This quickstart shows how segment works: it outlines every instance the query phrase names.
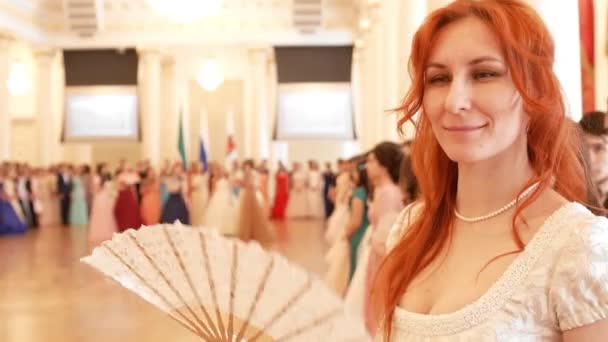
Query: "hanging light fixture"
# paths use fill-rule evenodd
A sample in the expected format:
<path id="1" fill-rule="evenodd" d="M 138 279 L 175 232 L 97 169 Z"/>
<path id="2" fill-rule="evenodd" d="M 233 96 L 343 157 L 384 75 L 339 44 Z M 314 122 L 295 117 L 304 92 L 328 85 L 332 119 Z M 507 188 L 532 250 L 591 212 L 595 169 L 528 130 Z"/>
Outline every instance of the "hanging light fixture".
<path id="1" fill-rule="evenodd" d="M 192 22 L 205 17 L 213 16 L 217 16 L 220 12 L 222 5 L 222 0 L 147 0 L 152 9 L 159 14 L 166 17 L 171 20 L 181 22 Z"/>
<path id="2" fill-rule="evenodd" d="M 25 66 L 21 61 L 17 61 L 10 64 L 9 75 L 7 81 L 7 85 L 10 96 L 22 96 L 26 94 L 29 88 L 29 84 L 26 71 Z"/>
<path id="3" fill-rule="evenodd" d="M 215 59 L 208 59 L 204 61 L 200 71 L 197 78 L 197 81 L 201 87 L 207 91 L 211 92 L 215 90 L 222 84 L 224 80 L 224 76 L 221 68 L 218 63 Z"/>

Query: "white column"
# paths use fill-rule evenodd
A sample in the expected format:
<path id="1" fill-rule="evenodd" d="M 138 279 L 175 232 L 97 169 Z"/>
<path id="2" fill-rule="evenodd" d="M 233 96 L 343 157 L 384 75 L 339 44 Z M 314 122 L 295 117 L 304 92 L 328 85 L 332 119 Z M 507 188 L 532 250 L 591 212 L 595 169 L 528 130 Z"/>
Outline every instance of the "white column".
<path id="1" fill-rule="evenodd" d="M 568 105 L 567 110 L 569 117 L 577 121 L 582 117 L 582 96 L 580 46 L 579 11 L 577 1 L 534 0 L 527 0 L 528 3 L 535 7 L 547 25 L 554 39 L 556 51 L 554 70 L 561 83 L 566 99 Z"/>
<path id="2" fill-rule="evenodd" d="M 254 121 L 252 127 L 246 127 L 246 129 L 252 129 L 251 139 L 253 152 L 252 157 L 257 160 L 262 159 L 266 159 L 269 157 L 270 141 L 268 126 L 269 122 L 268 83 L 268 78 L 267 74 L 269 58 L 268 57 L 268 49 L 255 49 L 252 53 L 254 71 L 253 69 L 255 90 L 255 108 Z"/>
<path id="3" fill-rule="evenodd" d="M 0 37 L 0 161 L 11 160 L 11 138 L 12 124 L 9 109 L 9 96 L 7 84 L 10 64 L 10 49 L 13 42 L 9 39 L 4 37 Z"/>
<path id="4" fill-rule="evenodd" d="M 37 87 L 38 85 L 37 100 L 37 111 L 39 130 L 39 135 L 38 139 L 39 147 L 39 164 L 45 168 L 55 161 L 54 159 L 53 146 L 58 143 L 54 140 L 53 121 L 52 102 L 53 76 L 52 69 L 54 60 L 57 54 L 55 50 L 40 50 L 35 53 L 37 65 L 38 76 Z"/>
<path id="5" fill-rule="evenodd" d="M 374 134 L 375 138 L 372 146 L 386 139 L 384 123 L 387 115 L 385 111 L 386 109 L 384 97 L 386 89 L 386 75 L 387 71 L 385 63 L 386 55 L 385 47 L 387 43 L 387 39 L 385 36 L 385 29 L 381 22 L 382 18 L 381 7 L 374 8 L 374 18 L 371 32 L 371 39 L 372 43 L 370 47 L 373 52 L 373 73 L 374 101 L 375 99 L 372 113 L 374 120 Z"/>
<path id="6" fill-rule="evenodd" d="M 399 0 L 385 0 L 382 4 L 380 15 L 380 20 L 384 33 L 384 60 L 382 64 L 384 67 L 384 96 L 383 133 L 384 138 L 393 141 L 398 141 L 397 113 L 385 111 L 399 107 L 399 102 L 403 95 L 400 90 L 399 83 L 400 77 L 398 77 L 408 69 L 404 67 L 404 60 L 399 50 L 401 35 L 401 26 L 404 25 L 403 18 L 407 18 L 408 23 L 413 19 L 411 13 L 400 13 Z"/>
<path id="7" fill-rule="evenodd" d="M 51 127 L 52 131 L 52 153 L 51 162 L 56 163 L 65 160 L 65 147 L 62 141 L 62 136 L 65 117 L 64 108 L 65 90 L 65 69 L 63 57 L 63 53 L 60 49 L 57 53 L 57 57 L 52 64 L 51 75 L 52 79 L 51 92 L 51 108 L 50 112 L 52 116 L 52 123 Z"/>
<path id="8" fill-rule="evenodd" d="M 364 93 L 361 89 L 363 85 L 362 78 L 362 72 L 363 54 L 362 47 L 355 47 L 353 50 L 351 74 L 351 84 L 353 96 L 353 123 L 355 132 L 359 145 L 363 146 L 365 138 L 364 139 L 363 118 L 363 113 Z"/>
<path id="9" fill-rule="evenodd" d="M 141 120 L 142 126 L 142 157 L 149 160 L 154 167 L 160 167 L 161 141 L 160 129 L 161 117 L 161 90 L 160 86 L 161 68 L 161 57 L 159 52 L 154 50 L 143 50 L 139 52 L 140 83 L 142 98 L 142 113 L 143 120 Z"/>
<path id="10" fill-rule="evenodd" d="M 236 141 L 237 150 L 240 159 L 252 158 L 255 150 L 253 146 L 253 136 L 255 121 L 254 116 L 257 111 L 255 107 L 256 102 L 255 98 L 256 94 L 255 73 L 254 59 L 253 57 L 254 53 L 252 49 L 247 52 L 247 66 L 244 80 L 243 103 L 243 111 L 242 115 L 243 121 L 243 141 Z"/>
<path id="11" fill-rule="evenodd" d="M 274 147 L 275 142 L 273 140 L 274 129 L 277 122 L 277 108 L 276 104 L 277 102 L 278 80 L 276 61 L 273 50 L 270 50 L 269 61 L 267 68 L 267 81 L 268 107 L 268 149 L 269 156 L 268 157 L 268 166 L 273 169 L 277 165 L 278 157 L 274 151 L 276 150 Z"/>
<path id="12" fill-rule="evenodd" d="M 371 149 L 378 140 L 376 132 L 376 103 L 378 103 L 378 96 L 375 89 L 376 85 L 375 81 L 377 72 L 376 67 L 375 50 L 376 46 L 373 42 L 372 32 L 368 32 L 364 40 L 361 59 L 362 67 L 361 87 L 362 107 L 362 150 Z"/>
<path id="13" fill-rule="evenodd" d="M 186 153 L 188 164 L 194 159 L 198 150 L 193 147 L 192 144 L 190 131 L 191 123 L 190 95 L 191 61 L 188 56 L 178 55 L 175 60 L 174 68 L 175 76 L 177 104 L 177 116 L 179 121 L 180 113 L 183 130 Z M 165 143 L 173 144 L 176 154 L 178 150 L 177 139 L 174 141 Z M 176 138 L 178 133 L 176 129 Z M 179 154 L 177 154 L 179 161 Z"/>
<path id="14" fill-rule="evenodd" d="M 411 86 L 411 80 L 408 71 L 408 65 L 411 52 L 411 45 L 415 34 L 425 18 L 427 11 L 427 4 L 423 1 L 406 1 L 400 3 L 398 15 L 394 16 L 397 20 L 393 22 L 393 28 L 399 31 L 398 41 L 399 40 L 398 50 L 396 54 L 398 61 L 396 72 L 398 76 L 397 83 L 398 102 L 402 101 Z M 406 140 L 414 139 L 415 129 L 411 122 L 406 122 L 402 128 L 403 132 L 402 138 Z M 400 20 L 406 16 L 408 20 Z M 399 113 L 400 117 L 403 114 Z"/>

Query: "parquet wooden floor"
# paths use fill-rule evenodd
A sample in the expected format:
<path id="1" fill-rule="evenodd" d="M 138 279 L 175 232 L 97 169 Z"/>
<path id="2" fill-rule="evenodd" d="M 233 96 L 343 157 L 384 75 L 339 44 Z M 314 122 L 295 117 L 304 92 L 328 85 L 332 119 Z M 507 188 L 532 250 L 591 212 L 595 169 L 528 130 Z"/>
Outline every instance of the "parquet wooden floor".
<path id="1" fill-rule="evenodd" d="M 164 314 L 118 285 L 79 262 L 79 258 L 88 253 L 86 228 L 46 227 L 31 231 L 21 236 L 0 237 L 0 342 L 90 342 L 129 341 L 161 342 L 172 341 L 188 342 L 200 340 Z M 324 255 L 326 248 L 322 238 L 323 224 L 319 221 L 290 221 L 273 224 L 279 238 L 276 248 L 294 262 L 313 272 L 321 274 L 325 271 Z"/>

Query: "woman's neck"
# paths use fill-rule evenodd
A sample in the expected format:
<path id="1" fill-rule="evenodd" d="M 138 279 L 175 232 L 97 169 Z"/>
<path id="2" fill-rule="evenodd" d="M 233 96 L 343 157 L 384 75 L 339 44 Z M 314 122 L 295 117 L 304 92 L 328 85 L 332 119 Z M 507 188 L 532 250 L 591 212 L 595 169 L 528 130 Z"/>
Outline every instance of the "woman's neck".
<path id="1" fill-rule="evenodd" d="M 530 180 L 534 173 L 528 158 L 526 148 L 518 152 L 507 150 L 493 158 L 485 161 L 467 164 L 459 163 L 458 168 L 458 184 L 456 202 L 456 207 L 461 214 L 467 217 L 476 217 L 488 214 L 506 205 L 516 198 Z"/>
<path id="2" fill-rule="evenodd" d="M 392 183 L 391 177 L 385 174 L 381 174 L 383 175 L 379 175 L 374 181 L 374 185 L 375 187 L 379 187 L 387 185 Z"/>

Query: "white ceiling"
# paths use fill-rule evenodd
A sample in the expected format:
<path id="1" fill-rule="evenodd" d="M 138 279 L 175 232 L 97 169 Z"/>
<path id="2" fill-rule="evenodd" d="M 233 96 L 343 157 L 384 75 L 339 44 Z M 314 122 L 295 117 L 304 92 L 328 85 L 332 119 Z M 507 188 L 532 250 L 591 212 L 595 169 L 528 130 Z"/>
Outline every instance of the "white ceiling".
<path id="1" fill-rule="evenodd" d="M 360 0 L 224 0 L 221 14 L 216 17 L 207 18 L 188 24 L 172 22 L 152 10 L 145 0 L 0 0 L 0 30 L 17 37 L 35 43 L 65 48 L 122 47 L 154 45 L 158 46 L 227 45 L 241 44 L 252 45 L 341 45 L 353 43 L 358 18 Z M 304 4 L 296 5 L 300 8 L 312 5 L 317 1 L 321 3 L 320 25 L 313 32 L 303 33 L 294 26 L 294 4 L 300 1 Z M 81 6 L 88 7 L 94 11 L 94 15 L 75 16 L 79 19 L 70 18 L 70 11 L 79 11 Z M 79 29 L 74 27 L 80 20 L 85 22 L 84 28 Z"/>

